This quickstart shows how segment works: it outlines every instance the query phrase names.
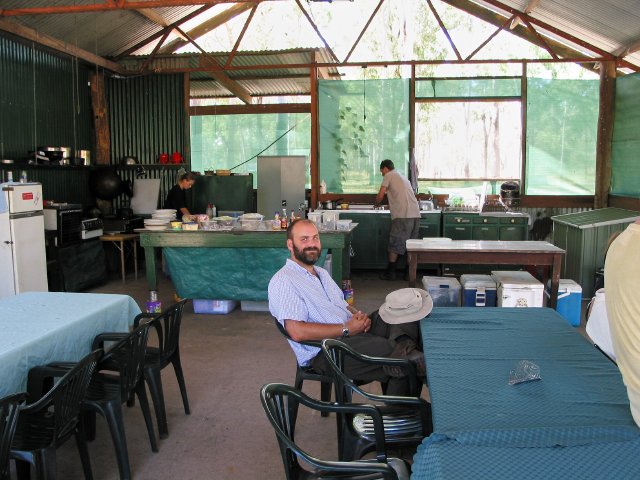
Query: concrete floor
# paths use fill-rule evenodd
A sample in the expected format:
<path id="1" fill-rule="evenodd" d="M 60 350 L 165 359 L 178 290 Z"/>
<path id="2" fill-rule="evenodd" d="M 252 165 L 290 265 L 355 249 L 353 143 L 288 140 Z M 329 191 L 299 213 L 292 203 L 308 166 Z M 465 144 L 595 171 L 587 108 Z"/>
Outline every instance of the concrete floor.
<path id="1" fill-rule="evenodd" d="M 152 453 L 139 406 L 124 409 L 129 455 L 134 478 L 139 479 L 283 479 L 284 475 L 277 443 L 259 402 L 259 388 L 267 382 L 293 383 L 295 371 L 294 355 L 275 327 L 268 312 L 243 312 L 239 308 L 226 315 L 194 314 L 192 303 L 188 302 L 184 313 L 181 341 L 181 353 L 192 415 L 185 416 L 174 373 L 170 367 L 162 371 L 169 427 L 169 438 L 159 441 L 159 453 Z M 336 459 L 335 422 L 334 417 L 324 418 L 301 410 L 296 441 L 311 453 L 321 458 Z M 377 279 L 378 272 L 356 272 L 352 277 L 356 304 L 361 310 L 369 312 L 377 309 L 390 291 L 407 286 L 405 281 L 385 282 Z M 97 418 L 97 439 L 89 445 L 95 480 L 118 479 L 117 467 L 109 434 L 103 419 Z M 109 283 L 91 291 L 99 293 L 115 293 L 131 295 L 143 309 L 149 293 L 143 271 L 137 281 L 129 274 L 125 285 L 115 273 Z M 79 459 L 74 442 L 70 441 L 58 450 L 58 479 L 73 480 L 83 478 Z M 172 303 L 173 289 L 170 280 L 159 274 L 159 294 L 164 305 Z M 302 389 L 309 395 L 319 398 L 319 384 L 309 381 Z"/>
<path id="2" fill-rule="evenodd" d="M 138 406 L 124 409 L 128 447 L 133 476 L 137 479 L 282 479 L 284 473 L 275 436 L 259 402 L 259 389 L 263 384 L 271 382 L 293 383 L 295 372 L 295 359 L 289 347 L 275 327 L 269 312 L 243 312 L 239 308 L 226 315 L 194 314 L 192 303 L 188 302 L 185 308 L 181 336 L 181 354 L 192 415 L 185 416 L 174 372 L 170 367 L 162 372 L 169 427 L 169 438 L 159 441 L 159 453 L 151 452 L 141 412 Z M 335 423 L 334 417 L 324 418 L 301 411 L 296 440 L 312 453 L 322 458 L 335 459 L 337 455 Z M 387 282 L 377 280 L 378 271 L 354 274 L 352 282 L 357 307 L 368 312 L 377 309 L 390 291 L 407 286 L 405 281 Z M 96 439 L 89 446 L 95 480 L 118 479 L 117 466 L 109 434 L 104 420 L 98 417 Z M 137 281 L 129 274 L 125 285 L 115 273 L 110 283 L 90 291 L 98 293 L 116 293 L 131 295 L 143 310 L 149 294 L 143 270 Z M 73 480 L 83 478 L 79 458 L 73 440 L 58 449 L 58 479 Z M 165 306 L 172 302 L 173 290 L 170 280 L 159 274 L 159 297 Z M 309 395 L 319 398 L 319 384 L 309 381 L 302 389 Z"/>

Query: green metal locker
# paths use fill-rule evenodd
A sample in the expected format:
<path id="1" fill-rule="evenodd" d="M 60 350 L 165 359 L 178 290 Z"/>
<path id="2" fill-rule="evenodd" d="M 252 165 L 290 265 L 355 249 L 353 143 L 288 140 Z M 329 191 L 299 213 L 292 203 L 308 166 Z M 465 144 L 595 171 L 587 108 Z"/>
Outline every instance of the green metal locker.
<path id="1" fill-rule="evenodd" d="M 566 251 L 561 277 L 572 279 L 582 286 L 583 297 L 589 298 L 594 295 L 595 274 L 596 270 L 604 266 L 604 256 L 607 243 L 612 233 L 625 229 L 629 223 L 633 223 L 640 215 L 640 212 L 616 208 L 605 208 L 596 210 L 553 216 L 553 243 Z"/>

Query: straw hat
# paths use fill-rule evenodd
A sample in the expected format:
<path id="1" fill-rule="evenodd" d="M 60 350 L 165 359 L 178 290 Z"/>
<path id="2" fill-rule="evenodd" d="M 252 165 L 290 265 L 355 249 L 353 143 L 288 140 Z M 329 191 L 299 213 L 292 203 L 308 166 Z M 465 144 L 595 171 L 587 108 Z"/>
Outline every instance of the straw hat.
<path id="1" fill-rule="evenodd" d="M 388 324 L 398 324 L 416 321 L 426 317 L 431 311 L 433 307 L 433 301 L 428 292 L 424 290 L 416 288 L 404 288 L 392 292 L 387 295 L 384 304 L 380 307 L 379 312 L 380 317 Z"/>

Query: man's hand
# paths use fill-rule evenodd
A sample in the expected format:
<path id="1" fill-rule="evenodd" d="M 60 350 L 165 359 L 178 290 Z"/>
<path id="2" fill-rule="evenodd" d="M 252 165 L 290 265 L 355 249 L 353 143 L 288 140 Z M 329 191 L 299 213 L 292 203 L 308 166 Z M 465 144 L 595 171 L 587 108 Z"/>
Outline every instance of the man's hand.
<path id="1" fill-rule="evenodd" d="M 358 311 L 353 314 L 351 318 L 347 321 L 345 325 L 349 329 L 350 335 L 355 335 L 360 333 L 364 333 L 368 332 L 371 326 L 371 320 L 364 312 Z"/>

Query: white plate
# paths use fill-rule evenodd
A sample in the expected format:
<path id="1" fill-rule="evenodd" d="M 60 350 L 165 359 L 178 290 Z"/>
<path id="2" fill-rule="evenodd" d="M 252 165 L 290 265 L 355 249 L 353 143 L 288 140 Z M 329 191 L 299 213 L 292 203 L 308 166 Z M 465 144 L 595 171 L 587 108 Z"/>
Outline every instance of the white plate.
<path id="1" fill-rule="evenodd" d="M 168 226 L 164 224 L 162 225 L 147 225 L 144 227 L 148 230 L 154 231 L 158 231 L 167 230 L 168 228 Z"/>
<path id="2" fill-rule="evenodd" d="M 145 219 L 144 222 L 145 225 L 157 225 L 166 224 L 169 222 L 165 219 L 161 219 L 159 218 L 157 219 Z"/>
<path id="3" fill-rule="evenodd" d="M 163 214 L 176 214 L 176 210 L 172 209 L 157 209 L 152 213 Z"/>

